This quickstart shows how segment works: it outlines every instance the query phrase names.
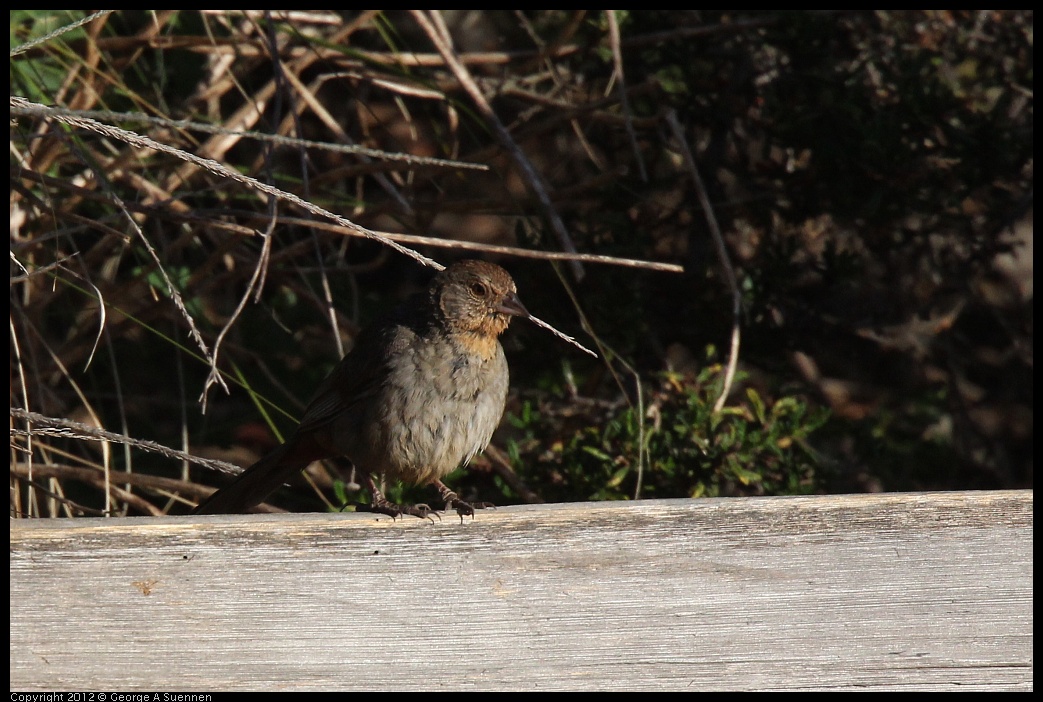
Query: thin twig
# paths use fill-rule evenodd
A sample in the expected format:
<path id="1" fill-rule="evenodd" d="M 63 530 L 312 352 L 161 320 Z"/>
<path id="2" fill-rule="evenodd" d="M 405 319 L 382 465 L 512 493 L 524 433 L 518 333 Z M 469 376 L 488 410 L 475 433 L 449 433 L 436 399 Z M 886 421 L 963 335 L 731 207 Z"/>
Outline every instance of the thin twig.
<path id="1" fill-rule="evenodd" d="M 598 354 L 579 343 L 574 338 L 559 331 L 549 324 L 538 318 L 530 314 L 527 319 L 537 326 L 550 332 L 554 335 L 570 344 L 575 346 L 595 358 L 599 358 Z"/>
<path id="2" fill-rule="evenodd" d="M 101 10 L 78 20 L 63 26 L 43 36 L 25 43 L 15 48 L 10 51 L 9 57 L 13 57 L 25 52 L 38 45 L 45 43 L 58 36 L 90 22 L 98 18 L 110 14 L 116 10 Z"/>
<path id="3" fill-rule="evenodd" d="M 327 151 L 362 155 L 379 160 L 401 162 L 410 166 L 425 166 L 488 171 L 490 166 L 483 164 L 374 149 L 354 144 L 339 144 L 246 130 L 239 130 L 188 120 L 178 120 L 152 116 L 141 113 L 118 112 L 103 110 L 86 110 L 75 112 L 79 116 L 101 121 L 120 122 L 137 122 L 156 126 L 252 139 L 276 144 L 282 146 L 315 148 Z M 444 100 L 444 95 L 431 91 L 433 95 L 440 95 Z"/>
<path id="4" fill-rule="evenodd" d="M 740 330 L 741 296 L 733 266 L 730 261 L 714 211 L 704 184 L 696 166 L 695 161 L 675 112 L 672 108 L 666 114 L 666 119 L 672 130 L 693 180 L 721 265 L 725 275 L 725 279 L 732 294 L 733 308 L 733 324 L 731 336 L 729 358 L 721 393 L 714 405 L 714 411 L 721 411 L 731 388 L 738 362 L 741 335 Z"/>
<path id="5" fill-rule="evenodd" d="M 107 441 L 131 446 L 159 454 L 171 458 L 190 462 L 232 475 L 236 475 L 242 472 L 242 468 L 233 464 L 213 459 L 207 459 L 176 450 L 155 442 L 133 438 L 107 431 L 68 419 L 49 417 L 19 408 L 10 407 L 10 416 L 28 421 L 34 427 L 27 432 L 16 428 L 11 430 L 12 435 L 23 435 L 27 437 L 44 435 L 62 437 L 80 440 Z"/>
<path id="6" fill-rule="evenodd" d="M 623 111 L 625 128 L 632 148 L 642 182 L 648 183 L 648 176 L 638 143 L 632 120 L 632 116 L 626 91 L 619 29 L 614 10 L 605 10 L 606 16 L 608 21 L 610 45 L 612 50 L 614 69 L 614 73 L 617 78 L 618 91 L 621 106 Z"/>
<path id="7" fill-rule="evenodd" d="M 469 250 L 508 255 L 521 258 L 529 258 L 541 260 L 556 260 L 569 261 L 573 260 L 582 262 L 652 270 L 662 272 L 683 273 L 685 268 L 681 265 L 595 254 L 573 253 L 543 251 L 507 246 L 465 241 L 451 240 L 415 235 L 379 232 L 388 238 L 410 244 Z"/>
<path id="8" fill-rule="evenodd" d="M 217 382 L 227 389 L 217 365 L 217 363 L 224 338 L 229 333 L 247 305 L 253 291 L 256 290 L 259 298 L 261 292 L 264 278 L 267 271 L 267 264 L 272 232 L 270 231 L 264 236 L 265 244 L 262 248 L 262 253 L 244 290 L 235 309 L 223 325 L 214 342 L 213 360 L 201 395 L 202 405 L 202 411 L 205 415 L 207 407 L 208 390 Z M 273 230 L 278 218 L 273 216 L 270 221 L 270 226 Z"/>
<path id="9" fill-rule="evenodd" d="M 590 263 L 651 270 L 670 273 L 684 273 L 684 266 L 676 264 L 595 254 L 573 253 L 527 249 L 518 247 L 374 230 L 378 234 L 391 240 L 410 245 L 474 251 L 523 258 L 552 261 L 556 260 L 565 261 L 574 260 Z M 320 222 L 294 217 L 281 217 L 279 221 L 286 226 L 312 227 L 349 236 L 362 236 L 353 230 L 346 230 L 333 223 Z M 199 209 L 194 216 L 184 218 L 188 221 L 204 222 L 215 227 L 224 228 L 237 234 L 255 234 L 254 230 L 225 222 L 203 219 L 209 210 Z M 240 221 L 261 218 L 256 212 L 223 209 L 219 212 L 213 211 L 214 215 L 233 217 Z"/>

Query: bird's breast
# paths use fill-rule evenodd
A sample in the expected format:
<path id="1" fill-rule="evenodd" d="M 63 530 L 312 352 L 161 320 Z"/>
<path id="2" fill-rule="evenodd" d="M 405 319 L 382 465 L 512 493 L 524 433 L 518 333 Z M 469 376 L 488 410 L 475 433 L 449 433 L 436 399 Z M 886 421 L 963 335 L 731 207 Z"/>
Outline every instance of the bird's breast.
<path id="1" fill-rule="evenodd" d="M 359 466 L 369 471 L 382 473 L 388 478 L 424 483 L 443 476 L 465 463 L 487 446 L 502 417 L 508 386 L 508 370 L 502 348 L 496 340 L 493 352 L 487 356 L 476 354 L 449 339 L 441 339 L 433 342 L 410 344 L 408 353 L 398 354 L 389 368 L 377 402 L 373 403 L 374 411 L 366 423 L 363 451 L 357 451 Z"/>

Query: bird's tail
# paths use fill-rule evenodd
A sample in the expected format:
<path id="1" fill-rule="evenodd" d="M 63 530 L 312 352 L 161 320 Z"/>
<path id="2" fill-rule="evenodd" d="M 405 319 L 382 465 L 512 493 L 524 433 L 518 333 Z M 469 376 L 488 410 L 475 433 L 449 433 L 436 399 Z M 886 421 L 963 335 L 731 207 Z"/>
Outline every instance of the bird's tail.
<path id="1" fill-rule="evenodd" d="M 192 514 L 228 514 L 241 513 L 257 505 L 294 475 L 319 457 L 315 452 L 306 450 L 302 444 L 310 442 L 290 440 L 249 467 L 236 477 L 233 482 L 218 490 L 194 509 Z"/>

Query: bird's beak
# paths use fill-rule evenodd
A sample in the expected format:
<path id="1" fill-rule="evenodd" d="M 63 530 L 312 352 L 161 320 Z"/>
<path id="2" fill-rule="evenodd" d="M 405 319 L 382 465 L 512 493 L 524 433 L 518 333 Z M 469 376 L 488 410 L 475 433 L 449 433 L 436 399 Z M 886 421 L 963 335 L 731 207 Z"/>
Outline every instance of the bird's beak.
<path id="1" fill-rule="evenodd" d="M 497 307 L 497 311 L 504 314 L 528 318 L 531 316 L 519 299 L 516 293 L 512 293 L 505 297 Z"/>

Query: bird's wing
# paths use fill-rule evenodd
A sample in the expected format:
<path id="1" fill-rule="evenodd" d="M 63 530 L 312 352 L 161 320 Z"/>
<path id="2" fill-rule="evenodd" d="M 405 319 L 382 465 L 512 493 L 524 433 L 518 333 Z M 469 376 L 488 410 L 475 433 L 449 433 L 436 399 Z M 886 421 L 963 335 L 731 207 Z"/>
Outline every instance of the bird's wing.
<path id="1" fill-rule="evenodd" d="M 305 411 L 296 433 L 303 434 L 328 424 L 344 414 L 358 411 L 384 386 L 389 374 L 388 360 L 399 354 L 399 350 L 409 345 L 411 337 L 416 335 L 415 329 L 396 314 L 383 324 L 364 330 L 358 338 L 354 347 L 337 365 L 323 382 Z"/>

